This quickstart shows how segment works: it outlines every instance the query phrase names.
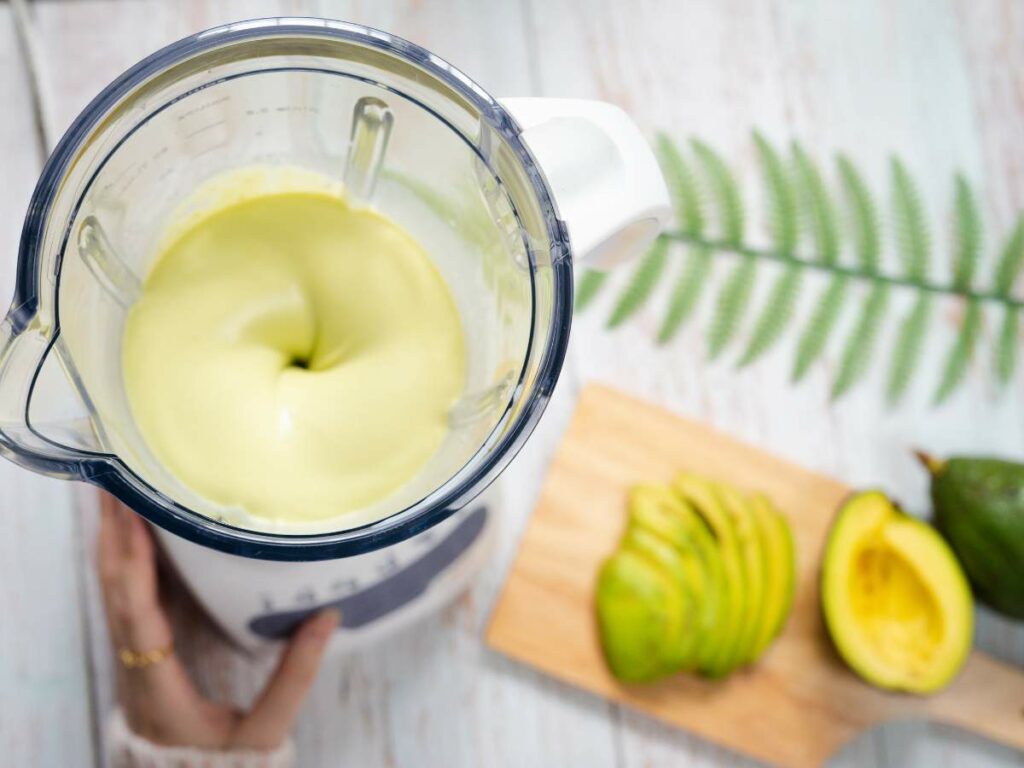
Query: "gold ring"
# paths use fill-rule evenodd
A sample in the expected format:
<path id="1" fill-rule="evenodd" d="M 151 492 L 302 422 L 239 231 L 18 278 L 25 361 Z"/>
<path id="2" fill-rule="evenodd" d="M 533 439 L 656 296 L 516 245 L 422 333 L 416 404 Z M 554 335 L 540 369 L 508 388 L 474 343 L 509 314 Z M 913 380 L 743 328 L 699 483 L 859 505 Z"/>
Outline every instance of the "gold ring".
<path id="1" fill-rule="evenodd" d="M 174 652 L 173 643 L 160 648 L 143 651 L 137 651 L 126 648 L 118 649 L 117 656 L 121 664 L 128 669 L 144 669 L 158 664 L 167 659 Z"/>

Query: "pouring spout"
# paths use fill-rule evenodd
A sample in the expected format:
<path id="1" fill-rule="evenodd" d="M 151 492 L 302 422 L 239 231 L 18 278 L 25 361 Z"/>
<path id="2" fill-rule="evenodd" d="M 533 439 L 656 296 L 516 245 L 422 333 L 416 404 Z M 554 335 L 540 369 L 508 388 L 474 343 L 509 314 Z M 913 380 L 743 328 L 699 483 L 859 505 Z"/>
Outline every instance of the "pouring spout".
<path id="1" fill-rule="evenodd" d="M 43 438 L 31 425 L 29 419 L 29 405 L 39 370 L 51 347 L 49 336 L 41 330 L 34 319 L 21 332 L 15 331 L 9 315 L 0 325 L 0 455 L 18 465 L 47 476 L 68 479 L 81 479 L 84 462 L 89 459 L 86 453 Z"/>

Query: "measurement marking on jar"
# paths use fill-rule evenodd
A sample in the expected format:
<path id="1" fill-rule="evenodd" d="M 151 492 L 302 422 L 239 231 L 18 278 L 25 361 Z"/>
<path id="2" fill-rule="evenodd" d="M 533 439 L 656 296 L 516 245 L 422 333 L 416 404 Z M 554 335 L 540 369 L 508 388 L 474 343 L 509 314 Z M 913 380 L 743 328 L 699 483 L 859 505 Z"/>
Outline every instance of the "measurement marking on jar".
<path id="1" fill-rule="evenodd" d="M 210 123 L 183 135 L 186 140 L 194 138 L 197 136 L 210 130 L 227 124 L 227 120 L 221 120 L 211 123 Z"/>
<path id="2" fill-rule="evenodd" d="M 185 112 L 177 116 L 177 121 L 181 122 L 199 113 L 229 101 L 231 97 L 226 95 L 217 99 L 198 105 L 192 109 Z"/>

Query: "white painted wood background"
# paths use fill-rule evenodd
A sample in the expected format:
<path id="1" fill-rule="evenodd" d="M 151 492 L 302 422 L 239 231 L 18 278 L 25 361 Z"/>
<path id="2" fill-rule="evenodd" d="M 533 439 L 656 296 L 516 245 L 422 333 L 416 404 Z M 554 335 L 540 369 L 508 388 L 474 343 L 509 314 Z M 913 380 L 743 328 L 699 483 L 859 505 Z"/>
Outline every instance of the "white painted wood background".
<path id="1" fill-rule="evenodd" d="M 101 87 L 136 60 L 176 38 L 222 22 L 260 15 L 324 15 L 378 26 L 420 43 L 462 68 L 495 94 L 596 97 L 621 104 L 647 129 L 702 136 L 725 154 L 756 187 L 749 130 L 756 125 L 777 142 L 797 136 L 820 157 L 842 148 L 864 166 L 876 191 L 883 189 L 888 153 L 899 152 L 923 185 L 930 218 L 937 228 L 948 219 L 952 171 L 961 168 L 982 191 L 989 232 L 1004 232 L 1024 203 L 1024 4 L 1016 0 L 863 0 L 854 3 L 802 0 L 598 1 L 542 0 L 236 1 L 44 0 L 0 4 L 0 295 L 10 295 L 21 218 L 45 154 L 74 116 Z M 1024 457 L 1024 378 L 1000 398 L 988 361 L 992 328 L 988 326 L 966 386 L 940 411 L 927 406 L 947 334 L 928 343 L 927 366 L 901 410 L 889 411 L 879 401 L 877 376 L 838 404 L 829 404 L 828 386 L 838 355 L 831 348 L 803 385 L 788 386 L 792 338 L 749 369 L 737 373 L 729 362 L 707 363 L 703 343 L 707 305 L 669 348 L 658 349 L 651 342 L 665 297 L 660 295 L 638 319 L 613 334 L 601 329 L 606 302 L 577 321 L 565 373 L 546 419 L 502 482 L 501 545 L 473 592 L 417 631 L 353 657 L 331 660 L 323 670 L 296 732 L 302 766 L 573 766 L 622 768 L 748 764 L 726 751 L 546 679 L 485 650 L 479 636 L 576 395 L 586 380 L 608 381 L 850 483 L 884 486 L 913 509 L 925 509 L 925 479 L 908 454 L 909 446 L 926 446 L 937 453 L 982 451 Z M 92 509 L 88 492 L 0 465 L 0 766 L 99 766 L 103 718 L 111 705 L 111 666 L 92 573 Z M 865 735 L 833 761 L 843 766 L 1022 766 L 1023 756 L 950 730 L 925 724 L 903 724 Z M 176 617 L 191 626 L 182 650 L 208 690 L 244 701 L 258 689 L 267 669 L 231 655 L 181 595 L 174 600 Z M 995 654 L 1024 664 L 1024 631 L 983 611 L 977 640 Z M 939 322 L 953 328 L 960 308 L 943 304 Z"/>

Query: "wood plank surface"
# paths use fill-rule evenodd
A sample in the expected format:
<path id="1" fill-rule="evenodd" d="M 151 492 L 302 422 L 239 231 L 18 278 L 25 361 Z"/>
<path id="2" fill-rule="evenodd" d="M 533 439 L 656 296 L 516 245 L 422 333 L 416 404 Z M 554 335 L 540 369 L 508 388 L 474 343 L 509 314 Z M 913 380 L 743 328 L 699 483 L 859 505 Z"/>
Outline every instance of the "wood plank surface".
<path id="1" fill-rule="evenodd" d="M 75 520 L 71 513 L 71 488 L 68 484 L 30 474 L 0 459 L 0 637 L 0 766 L 54 766 L 90 764 L 94 756 L 89 682 L 82 602 L 80 598 L 80 552 Z M 0 141 L 2 177 L 0 185 L 0 302 L 7 302 L 12 293 L 21 224 L 43 159 L 34 121 L 31 85 L 20 48 L 11 7 L 0 3 Z"/>
<path id="2" fill-rule="evenodd" d="M 599 96 L 626 105 L 646 129 L 702 135 L 745 171 L 750 196 L 758 195 L 748 130 L 759 125 L 773 140 L 798 135 L 816 152 L 848 151 L 883 178 L 889 151 L 905 152 L 924 185 L 931 218 L 947 217 L 949 171 L 961 166 L 985 191 L 999 231 L 1023 204 L 1022 164 L 1024 9 L 1016 0 L 907 1 L 821 4 L 780 0 L 650 0 L 627 4 L 594 0 L 373 0 L 254 0 L 243 4 L 226 0 L 38 0 L 27 5 L 38 78 L 32 83 L 12 37 L 0 47 L 0 87 L 21 89 L 15 108 L 33 85 L 43 101 L 43 125 L 51 145 L 82 106 L 112 77 L 162 44 L 217 23 L 260 15 L 324 15 L 380 26 L 419 42 L 461 67 L 497 95 Z M 615 334 L 604 331 L 601 310 L 580 316 L 562 379 L 541 427 L 499 483 L 499 548 L 471 595 L 415 632 L 326 667 L 297 730 L 302 765 L 469 765 L 704 766 L 738 764 L 734 754 L 562 685 L 480 648 L 480 631 L 582 384 L 595 379 L 617 384 L 845 482 L 883 484 L 915 508 L 924 508 L 924 481 L 905 454 L 910 443 L 939 451 L 987 449 L 1024 457 L 1024 417 L 1019 379 L 1012 398 L 999 399 L 988 367 L 978 364 L 954 402 L 939 412 L 926 406 L 931 372 L 923 371 L 911 396 L 923 404 L 889 413 L 869 385 L 840 404 L 829 403 L 827 385 L 839 354 L 832 348 L 798 389 L 787 385 L 791 340 L 746 371 L 706 360 L 703 342 L 708 306 L 668 349 L 650 343 L 665 294 Z M 15 552 L 0 547 L 0 573 L 5 585 L 45 584 L 49 594 L 66 594 L 67 567 L 84 575 L 92 597 L 88 613 L 95 665 L 94 709 L 100 718 L 110 707 L 109 662 L 89 564 L 74 553 L 92 551 L 89 526 L 74 540 L 61 487 L 7 467 L 0 476 L 0 499 L 15 493 L 18 505 L 39 512 L 38 547 Z M 886 728 L 851 745 L 838 760 L 842 765 L 1024 766 L 1021 756 L 934 726 Z M 195 645 L 186 654 L 208 690 L 244 701 L 257 691 L 269 665 L 232 655 L 185 604 L 177 611 Z M 18 622 L 62 648 L 85 640 L 69 621 L 74 612 L 15 597 L 1 586 L 0 654 L 29 643 L 13 626 Z M 8 204 L 38 171 L 26 130 L 11 128 L 27 115 L 27 104 L 2 124 L 6 189 L 0 191 L 6 242 L 14 244 L 25 201 Z M 1024 662 L 1024 631 L 985 615 L 979 629 L 986 649 Z M 11 744 L 3 715 L 25 706 L 26 678 L 0 673 L 0 749 Z M 63 684 L 48 702 L 81 709 L 85 689 Z M 67 652 L 59 665 L 85 682 L 88 664 Z M 39 765 L 68 765 L 62 753 L 44 752 Z M 958 307 L 946 306 L 941 317 L 952 328 Z M 938 366 L 942 344 L 928 349 L 929 365 Z M 52 497 L 37 496 L 34 483 L 51 488 Z M 0 658 L 0 671 L 23 663 Z M 16 164 L 33 168 L 8 174 Z"/>
<path id="3" fill-rule="evenodd" d="M 820 611 L 819 578 L 822 551 L 834 513 L 852 490 L 835 480 L 788 463 L 710 429 L 608 388 L 594 386 L 586 388 L 552 466 L 487 631 L 487 643 L 501 652 L 594 693 L 621 702 L 754 757 L 784 766 L 818 766 L 860 732 L 889 720 L 936 718 L 1024 748 L 1024 672 L 976 651 L 948 689 L 926 698 L 882 692 L 860 681 L 837 656 L 827 638 Z M 680 674 L 654 685 L 625 686 L 616 681 L 604 663 L 594 619 L 594 585 L 600 565 L 617 547 L 625 525 L 627 492 L 636 483 L 667 483 L 680 471 L 691 472 L 769 496 L 792 525 L 797 552 L 797 585 L 793 611 L 782 634 L 756 665 L 718 681 Z"/>

